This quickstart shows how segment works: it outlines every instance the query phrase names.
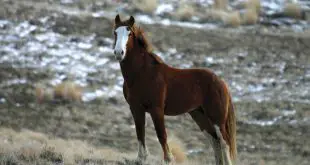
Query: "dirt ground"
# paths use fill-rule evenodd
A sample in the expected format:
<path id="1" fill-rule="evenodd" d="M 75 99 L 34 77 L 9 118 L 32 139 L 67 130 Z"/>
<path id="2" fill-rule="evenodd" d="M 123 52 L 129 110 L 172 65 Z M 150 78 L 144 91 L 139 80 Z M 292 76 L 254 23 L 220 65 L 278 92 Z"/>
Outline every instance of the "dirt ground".
<path id="1" fill-rule="evenodd" d="M 180 68 L 195 67 L 207 67 L 213 70 L 227 82 L 231 89 L 237 113 L 237 136 L 238 164 L 251 165 L 271 165 L 275 164 L 290 165 L 294 164 L 305 165 L 310 163 L 310 113 L 309 109 L 310 103 L 310 29 L 297 33 L 287 28 L 266 27 L 258 25 L 248 27 L 232 28 L 201 29 L 176 26 L 167 26 L 159 24 L 139 24 L 147 31 L 156 51 L 164 53 L 163 58 L 169 64 Z M 119 153 L 137 153 L 137 143 L 133 121 L 129 109 L 121 93 L 115 96 L 107 98 L 98 98 L 90 102 L 63 104 L 47 103 L 37 104 L 33 92 L 33 84 L 43 80 L 50 79 L 56 73 L 29 67 L 23 67 L 22 63 L 19 64 L 1 61 L 0 80 L 0 126 L 4 129 L 11 129 L 18 132 L 26 129 L 43 134 L 49 138 L 60 138 L 68 141 L 73 140 L 80 140 L 98 148 L 109 148 Z M 92 51 L 96 51 L 104 38 L 112 38 L 113 17 L 109 16 L 97 18 L 93 17 L 87 12 L 80 12 L 76 14 L 72 12 L 66 12 L 58 2 L 14 1 L 0 0 L 0 20 L 8 20 L 16 23 L 27 21 L 39 27 L 45 27 L 68 38 L 74 36 L 82 39 L 92 34 L 97 34 L 91 43 L 95 45 Z M 193 160 L 198 164 L 214 164 L 213 152 L 206 138 L 188 115 L 184 114 L 176 117 L 166 117 L 166 125 L 169 137 L 174 137 L 182 142 L 189 160 Z M 147 115 L 146 142 L 151 154 L 159 160 L 162 154 L 150 117 Z M 101 86 L 111 87 L 115 84 L 115 80 L 105 80 L 106 74 L 111 72 L 119 76 L 120 70 L 110 70 L 104 66 L 88 77 L 101 79 L 95 82 L 87 84 L 88 90 Z M 7 81 L 24 78 L 28 82 L 5 85 Z M 49 20 L 44 25 L 37 20 L 49 15 Z M 1 26 L 0 31 L 3 37 L 10 26 Z M 83 10 L 83 3 L 79 8 L 75 6 L 66 7 L 79 11 Z M 96 164 L 113 164 L 107 162 L 99 161 Z M 29 38 L 17 43 L 31 42 Z M 6 153 L 0 152 L 1 161 Z M 7 44 L 2 37 L 2 45 Z M 114 60 L 108 53 L 108 59 Z M 117 164 L 127 164 L 122 161 Z"/>

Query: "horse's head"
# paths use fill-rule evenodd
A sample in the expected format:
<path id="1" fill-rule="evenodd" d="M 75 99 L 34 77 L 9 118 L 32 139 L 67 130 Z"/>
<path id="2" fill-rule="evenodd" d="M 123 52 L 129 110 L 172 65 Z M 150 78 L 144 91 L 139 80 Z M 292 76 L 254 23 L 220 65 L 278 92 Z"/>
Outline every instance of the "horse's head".
<path id="1" fill-rule="evenodd" d="M 114 42 L 114 53 L 116 57 L 117 60 L 121 61 L 125 58 L 127 51 L 133 47 L 133 43 L 134 35 L 133 28 L 135 21 L 134 17 L 132 15 L 128 20 L 124 21 L 121 21 L 120 17 L 118 14 L 115 18 L 114 34 L 115 39 Z"/>

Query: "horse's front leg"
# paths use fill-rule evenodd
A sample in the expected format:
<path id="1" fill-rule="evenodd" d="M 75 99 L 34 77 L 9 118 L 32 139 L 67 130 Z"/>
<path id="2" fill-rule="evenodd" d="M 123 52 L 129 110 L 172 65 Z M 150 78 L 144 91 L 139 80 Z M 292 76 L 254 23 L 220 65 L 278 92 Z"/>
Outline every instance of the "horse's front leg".
<path id="1" fill-rule="evenodd" d="M 166 164 L 168 164 L 173 161 L 173 157 L 169 149 L 167 142 L 167 136 L 164 121 L 164 110 L 161 108 L 153 108 L 150 112 L 150 114 L 152 118 L 156 132 L 158 139 L 162 147 L 164 155 L 164 160 Z"/>
<path id="2" fill-rule="evenodd" d="M 131 108 L 131 109 L 135 124 L 137 138 L 138 140 L 138 151 L 137 160 L 140 162 L 144 162 L 146 159 L 148 155 L 148 151 L 145 144 L 145 111 L 142 110 L 138 108 Z"/>

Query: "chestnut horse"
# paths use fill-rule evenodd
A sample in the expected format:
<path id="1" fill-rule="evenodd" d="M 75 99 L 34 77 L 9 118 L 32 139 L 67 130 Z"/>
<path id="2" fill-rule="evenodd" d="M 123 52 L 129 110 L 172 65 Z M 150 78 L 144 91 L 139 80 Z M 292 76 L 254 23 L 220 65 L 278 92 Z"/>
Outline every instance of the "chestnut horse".
<path id="1" fill-rule="evenodd" d="M 138 152 L 138 160 L 143 162 L 146 158 L 148 154 L 145 143 L 145 116 L 147 111 L 150 115 L 155 127 L 156 133 L 163 150 L 165 163 L 169 164 L 173 159 L 167 143 L 167 138 L 164 120 L 165 115 L 175 116 L 180 114 L 189 113 L 193 120 L 197 123 L 201 130 L 211 141 L 215 156 L 216 165 L 232 164 L 236 156 L 236 127 L 235 114 L 229 90 L 225 82 L 211 71 L 207 69 L 180 69 L 174 68 L 164 63 L 156 54 L 152 53 L 151 47 L 146 38 L 141 28 L 136 26 L 134 16 L 125 21 L 121 21 L 120 17 L 118 14 L 115 18 L 114 33 L 114 53 L 120 64 L 122 74 L 124 79 L 123 90 L 124 96 L 130 108 L 134 120 L 139 147 Z"/>

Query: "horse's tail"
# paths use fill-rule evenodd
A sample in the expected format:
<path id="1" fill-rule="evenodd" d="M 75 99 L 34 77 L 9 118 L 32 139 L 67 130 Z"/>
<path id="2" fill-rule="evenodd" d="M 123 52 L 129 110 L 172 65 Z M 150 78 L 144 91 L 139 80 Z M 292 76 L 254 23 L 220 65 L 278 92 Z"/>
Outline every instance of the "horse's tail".
<path id="1" fill-rule="evenodd" d="M 236 139 L 236 118 L 235 113 L 234 106 L 232 102 L 230 95 L 229 101 L 228 112 L 228 117 L 226 123 L 227 139 L 228 137 L 227 142 L 229 146 L 230 152 L 230 156 L 233 162 L 235 162 L 237 156 Z"/>

